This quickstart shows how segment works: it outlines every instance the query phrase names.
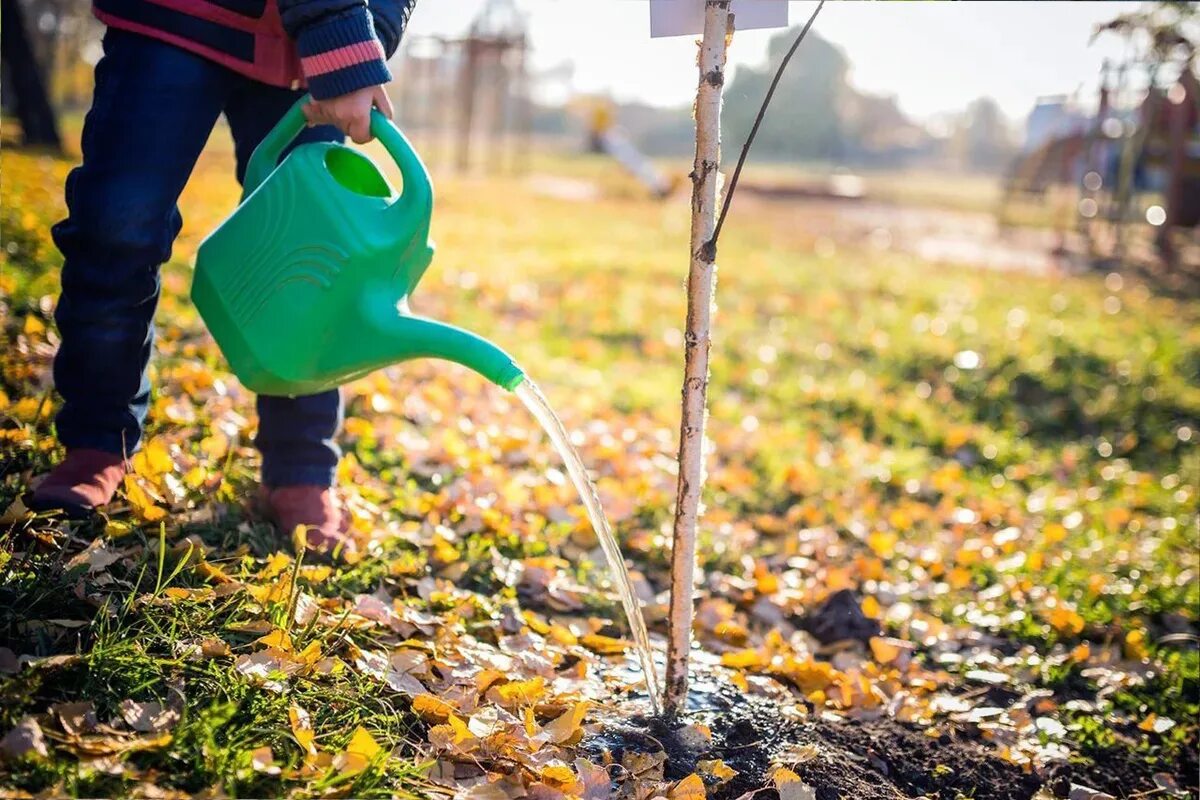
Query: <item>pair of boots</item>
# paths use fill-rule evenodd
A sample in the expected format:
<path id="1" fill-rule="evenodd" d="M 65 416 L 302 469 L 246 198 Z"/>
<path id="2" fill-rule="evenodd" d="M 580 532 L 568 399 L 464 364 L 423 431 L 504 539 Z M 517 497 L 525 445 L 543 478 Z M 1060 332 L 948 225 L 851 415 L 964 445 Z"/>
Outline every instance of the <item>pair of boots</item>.
<path id="1" fill-rule="evenodd" d="M 126 473 L 126 463 L 123 456 L 98 450 L 75 449 L 41 482 L 27 499 L 27 506 L 34 511 L 61 511 L 71 517 L 87 517 L 110 502 Z M 349 516 L 341 506 L 334 491 L 330 487 L 298 485 L 261 488 L 257 503 L 261 512 L 274 523 L 281 534 L 288 536 L 299 526 L 305 527 L 307 544 L 311 551 L 328 556 L 342 556 L 355 552 L 355 543 L 348 533 Z"/>

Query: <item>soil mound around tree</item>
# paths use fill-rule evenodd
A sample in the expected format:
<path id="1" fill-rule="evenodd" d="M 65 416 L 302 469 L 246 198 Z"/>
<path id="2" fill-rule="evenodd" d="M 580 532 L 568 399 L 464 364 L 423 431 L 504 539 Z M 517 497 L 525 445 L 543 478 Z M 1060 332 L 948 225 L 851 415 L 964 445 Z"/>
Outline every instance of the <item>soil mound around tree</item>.
<path id="1" fill-rule="evenodd" d="M 580 747 L 594 762 L 628 765 L 660 762 L 664 778 L 678 780 L 697 772 L 705 779 L 709 800 L 737 800 L 752 791 L 758 800 L 776 797 L 773 774 L 781 766 L 799 775 L 818 800 L 895 800 L 899 798 L 936 798 L 950 800 L 966 796 L 1002 800 L 1029 800 L 1044 788 L 1053 796 L 1066 796 L 1072 782 L 1092 786 L 1122 798 L 1154 786 L 1151 771 L 1131 761 L 1128 754 L 1115 753 L 1109 765 L 1059 765 L 1031 772 L 1000 757 L 994 749 L 968 731 L 944 727 L 939 735 L 886 718 L 868 721 L 841 720 L 831 715 L 813 717 L 774 698 L 744 695 L 730 685 L 690 694 L 688 716 L 682 724 L 669 725 L 660 719 L 639 718 L 607 725 L 602 733 L 586 737 Z M 723 781 L 712 774 L 714 760 L 737 772 Z M 637 768 L 624 768 L 625 779 L 638 779 Z M 1121 760 L 1130 762 L 1127 768 L 1113 768 Z"/>

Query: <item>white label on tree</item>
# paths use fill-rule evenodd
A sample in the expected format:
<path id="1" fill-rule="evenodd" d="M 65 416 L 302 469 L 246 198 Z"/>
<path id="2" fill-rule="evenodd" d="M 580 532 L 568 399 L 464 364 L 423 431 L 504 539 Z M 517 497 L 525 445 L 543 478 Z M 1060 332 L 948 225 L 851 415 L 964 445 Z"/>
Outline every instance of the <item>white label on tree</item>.
<path id="1" fill-rule="evenodd" d="M 651 38 L 685 35 L 697 35 L 703 33 L 704 15 L 704 0 L 650 0 Z M 784 27 L 788 25 L 788 0 L 733 0 L 732 11 L 735 16 L 735 27 L 739 30 Z"/>

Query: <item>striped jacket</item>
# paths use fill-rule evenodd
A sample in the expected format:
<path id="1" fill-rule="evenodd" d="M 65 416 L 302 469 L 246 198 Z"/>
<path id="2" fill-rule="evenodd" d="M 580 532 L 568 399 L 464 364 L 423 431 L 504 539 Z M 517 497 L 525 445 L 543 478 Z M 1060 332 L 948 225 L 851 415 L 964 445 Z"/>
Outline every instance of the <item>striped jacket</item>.
<path id="1" fill-rule="evenodd" d="M 93 0 L 93 12 L 104 24 L 166 41 L 221 63 L 239 73 L 270 85 L 298 87 L 305 84 L 316 99 L 324 99 L 391 80 L 386 60 L 396 50 L 416 0 Z"/>

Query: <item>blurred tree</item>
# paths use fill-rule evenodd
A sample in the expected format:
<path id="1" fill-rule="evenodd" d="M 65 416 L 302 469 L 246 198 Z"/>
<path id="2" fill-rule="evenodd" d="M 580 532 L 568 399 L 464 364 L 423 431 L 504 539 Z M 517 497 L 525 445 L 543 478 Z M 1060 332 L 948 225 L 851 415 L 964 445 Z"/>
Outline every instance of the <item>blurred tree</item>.
<path id="1" fill-rule="evenodd" d="M 841 120 L 841 109 L 855 93 L 847 79 L 850 63 L 841 50 L 813 32 L 797 53 L 777 88 L 775 102 L 761 127 L 755 145 L 756 153 L 779 158 L 836 160 L 845 157 L 850 143 Z M 723 118 L 723 137 L 735 146 L 745 141 L 774 73 L 774 66 L 781 60 L 797 34 L 797 30 L 789 30 L 772 37 L 768 49 L 767 63 L 763 68 L 739 67 L 726 91 Z"/>
<path id="2" fill-rule="evenodd" d="M 22 126 L 24 144 L 62 150 L 62 144 L 54 111 L 48 97 L 41 64 L 34 53 L 25 22 L 23 8 L 17 0 L 0 0 L 0 15 L 4 23 L 0 28 L 0 62 L 7 75 L 8 82 L 15 96 L 15 112 Z"/>
<path id="3" fill-rule="evenodd" d="M 1015 147 L 1008 122 L 997 102 L 989 97 L 981 97 L 972 102 L 964 112 L 953 137 L 952 147 L 959 157 L 961 165 L 971 170 L 993 171 L 1003 167 L 1015 154 Z"/>

